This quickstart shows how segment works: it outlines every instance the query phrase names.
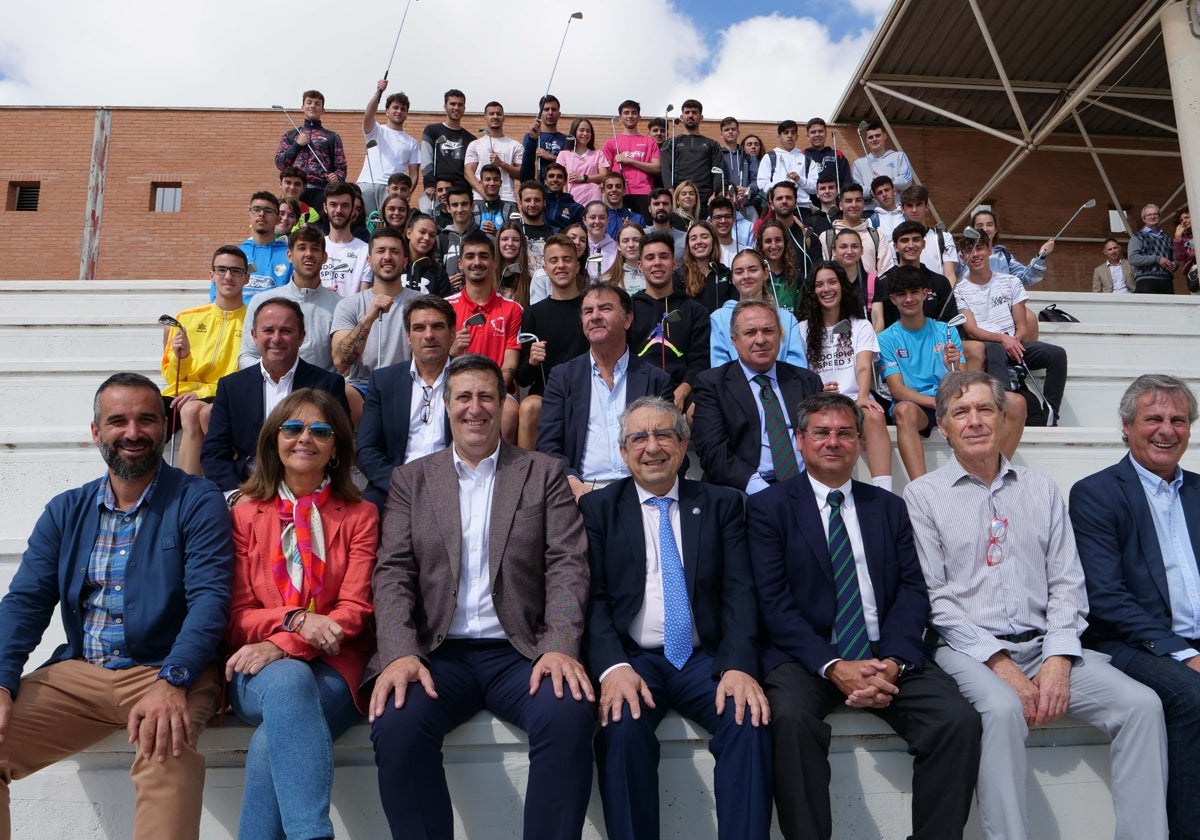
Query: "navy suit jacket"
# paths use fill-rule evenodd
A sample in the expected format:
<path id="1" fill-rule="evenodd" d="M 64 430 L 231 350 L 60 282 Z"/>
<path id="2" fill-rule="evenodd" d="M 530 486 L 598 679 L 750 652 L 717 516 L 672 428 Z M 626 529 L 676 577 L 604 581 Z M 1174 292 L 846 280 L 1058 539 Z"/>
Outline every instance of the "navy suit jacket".
<path id="1" fill-rule="evenodd" d="M 1173 632 L 1170 598 L 1162 553 L 1145 491 L 1129 455 L 1115 465 L 1076 482 L 1070 493 L 1069 510 L 1087 586 L 1089 604 L 1088 627 L 1082 639 L 1086 646 L 1111 655 L 1114 666 L 1124 669 L 1136 650 L 1163 656 L 1192 646 L 1191 642 Z M 1200 560 L 1200 475 L 1184 470 L 1180 497 L 1194 555 Z"/>
<path id="2" fill-rule="evenodd" d="M 746 540 L 742 496 L 734 491 L 681 478 L 679 490 L 681 549 L 690 605 L 702 648 L 713 657 L 713 677 L 731 668 L 757 676 L 757 611 Z M 591 583 L 585 637 L 585 650 L 592 673 L 597 677 L 612 665 L 628 661 L 627 652 L 639 649 L 628 628 L 645 601 L 646 549 L 641 508 L 633 479 L 624 479 L 580 497 L 580 507 L 587 530 L 590 552 Z"/>
<path id="3" fill-rule="evenodd" d="M 224 492 L 234 490 L 252 471 L 260 429 L 265 419 L 261 365 L 257 363 L 219 379 L 206 435 L 201 450 L 201 462 L 204 474 Z M 327 371 L 300 359 L 293 379 L 293 389 L 314 388 L 329 392 L 350 416 L 345 394 L 345 382 L 342 376 Z"/>
<path id="4" fill-rule="evenodd" d="M 693 392 L 694 412 L 693 441 L 707 480 L 711 482 L 744 491 L 751 476 L 758 471 L 763 430 L 759 419 L 756 399 L 737 359 L 700 374 Z M 797 405 L 808 396 L 822 391 L 823 385 L 819 377 L 809 370 L 777 361 L 776 371 L 787 415 L 795 429 Z"/>
<path id="5" fill-rule="evenodd" d="M 412 406 L 412 360 L 380 368 L 372 373 L 366 391 L 363 410 L 357 433 L 357 460 L 359 468 L 369 481 L 363 495 L 382 510 L 390 489 L 392 469 L 405 463 Z M 448 416 L 443 410 L 441 418 L 431 418 L 429 422 L 441 422 L 444 429 L 443 442 L 448 445 L 451 437 Z"/>
<path id="6" fill-rule="evenodd" d="M 747 538 L 753 549 L 751 561 L 765 635 L 763 674 L 786 662 L 796 662 L 814 674 L 840 654 L 831 642 L 835 612 L 834 578 L 827 540 L 810 480 L 806 472 L 747 498 Z M 923 636 L 930 610 L 927 589 L 917 554 L 911 525 L 904 501 L 897 495 L 854 480 L 852 491 L 877 608 L 880 635 L 875 654 L 881 659 L 892 655 L 918 668 L 924 665 Z"/>
<path id="7" fill-rule="evenodd" d="M 590 351 L 553 368 L 547 381 L 538 428 L 537 450 L 559 458 L 565 462 L 567 475 L 578 478 L 586 448 L 586 435 L 591 402 L 592 365 Z M 642 396 L 659 396 L 669 400 L 673 399 L 674 387 L 669 375 L 636 357 L 631 350 L 626 375 L 626 406 Z"/>

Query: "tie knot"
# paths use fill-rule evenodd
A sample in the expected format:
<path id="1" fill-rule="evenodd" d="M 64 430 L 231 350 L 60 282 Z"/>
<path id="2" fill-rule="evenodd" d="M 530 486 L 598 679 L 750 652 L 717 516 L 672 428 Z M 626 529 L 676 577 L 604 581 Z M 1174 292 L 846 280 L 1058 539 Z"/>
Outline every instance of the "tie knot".
<path id="1" fill-rule="evenodd" d="M 654 497 L 649 500 L 655 504 L 659 511 L 661 516 L 665 516 L 669 514 L 670 505 L 672 500 L 668 497 Z"/>
<path id="2" fill-rule="evenodd" d="M 838 490 L 831 490 L 827 496 L 827 501 L 830 506 L 836 510 L 842 506 L 845 497 L 842 491 Z"/>
<path id="3" fill-rule="evenodd" d="M 751 379 L 762 388 L 771 388 L 771 383 L 770 378 L 764 374 L 758 374 Z"/>

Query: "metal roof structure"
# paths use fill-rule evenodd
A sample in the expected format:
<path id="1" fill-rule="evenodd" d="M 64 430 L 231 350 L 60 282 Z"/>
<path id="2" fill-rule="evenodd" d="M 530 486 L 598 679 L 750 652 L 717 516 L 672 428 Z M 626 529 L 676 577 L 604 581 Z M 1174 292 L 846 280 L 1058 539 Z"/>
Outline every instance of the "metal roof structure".
<path id="1" fill-rule="evenodd" d="M 1004 140 L 1014 146 L 1010 155 L 950 226 L 957 227 L 971 208 L 1036 150 L 1091 154 L 1114 204 L 1121 206 L 1101 161 L 1101 154 L 1131 154 L 1179 157 L 1177 145 L 1137 144 L 1146 139 L 1177 141 L 1175 114 L 1159 17 L 1168 0 L 894 0 L 834 114 L 834 121 L 848 125 L 878 117 L 894 140 L 893 125 L 966 126 Z M 1198 34 L 1195 0 L 1186 3 L 1193 34 Z M 1102 143 L 1093 144 L 1092 135 L 1104 136 Z"/>

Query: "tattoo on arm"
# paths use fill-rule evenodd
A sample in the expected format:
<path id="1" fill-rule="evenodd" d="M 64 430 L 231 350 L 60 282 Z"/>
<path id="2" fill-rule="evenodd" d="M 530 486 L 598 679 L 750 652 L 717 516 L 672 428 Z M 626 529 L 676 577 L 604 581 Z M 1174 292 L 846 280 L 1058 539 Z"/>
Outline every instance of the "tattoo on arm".
<path id="1" fill-rule="evenodd" d="M 371 324 L 365 319 L 358 323 L 339 343 L 335 355 L 335 362 L 347 368 L 359 360 L 365 347 L 365 343 L 370 331 Z"/>

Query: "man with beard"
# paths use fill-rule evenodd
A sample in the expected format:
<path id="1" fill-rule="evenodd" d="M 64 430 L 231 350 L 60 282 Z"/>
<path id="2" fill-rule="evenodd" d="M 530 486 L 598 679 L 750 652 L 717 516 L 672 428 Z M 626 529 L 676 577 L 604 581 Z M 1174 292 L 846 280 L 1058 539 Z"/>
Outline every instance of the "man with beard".
<path id="1" fill-rule="evenodd" d="M 684 181 L 692 181 L 696 185 L 700 203 L 699 212 L 702 217 L 707 216 L 708 204 L 714 195 L 720 195 L 724 184 L 721 149 L 716 141 L 700 134 L 700 125 L 703 120 L 702 104 L 694 99 L 687 99 L 681 107 L 681 124 L 684 131 L 667 142 L 662 151 L 662 168 L 664 187 L 673 189 Z M 720 170 L 721 174 L 714 174 L 713 169 Z"/>
<path id="2" fill-rule="evenodd" d="M 769 188 L 768 199 L 772 216 L 783 225 L 788 245 L 794 252 L 796 265 L 800 269 L 802 277 L 807 278 L 822 259 L 820 240 L 804 225 L 797 213 L 797 191 L 796 185 L 789 181 L 782 181 Z"/>
<path id="3" fill-rule="evenodd" d="M 677 262 L 681 262 L 684 256 L 686 244 L 686 232 L 675 228 L 669 223 L 673 212 L 673 197 L 670 190 L 660 187 L 652 191 L 649 204 L 651 224 L 644 228 L 644 232 L 648 234 L 657 232 L 671 235 L 674 240 L 674 251 Z"/>
<path id="4" fill-rule="evenodd" d="M 347 184 L 336 184 L 326 190 L 325 211 L 328 218 L 329 230 L 325 240 L 326 261 L 321 269 L 321 284 L 335 291 L 343 297 L 348 297 L 370 286 L 373 280 L 368 263 L 368 252 L 367 243 L 354 236 L 351 227 L 356 196 L 353 188 Z"/>
<path id="5" fill-rule="evenodd" d="M 134 837 L 198 837 L 204 779 L 204 759 L 195 747 L 222 691 L 214 661 L 228 620 L 233 547 L 225 501 L 210 483 L 162 463 L 167 418 L 154 383 L 135 372 L 109 376 L 96 392 L 91 435 L 109 469 L 104 476 L 52 499 L 39 519 L 0 611 L 0 836 L 10 836 L 9 783 L 70 756 L 123 728 L 136 747 L 131 772 L 135 795 Z M 52 619 L 57 603 L 67 642 L 57 648 L 46 665 L 21 678 L 22 669 Z"/>
<path id="6" fill-rule="evenodd" d="M 558 98 L 548 94 L 542 98 L 540 105 L 540 115 L 533 123 L 523 142 L 523 157 L 520 173 L 520 181 L 536 180 L 544 181 L 549 166 L 554 163 L 559 152 L 566 150 L 569 137 L 556 129 L 561 111 Z"/>

